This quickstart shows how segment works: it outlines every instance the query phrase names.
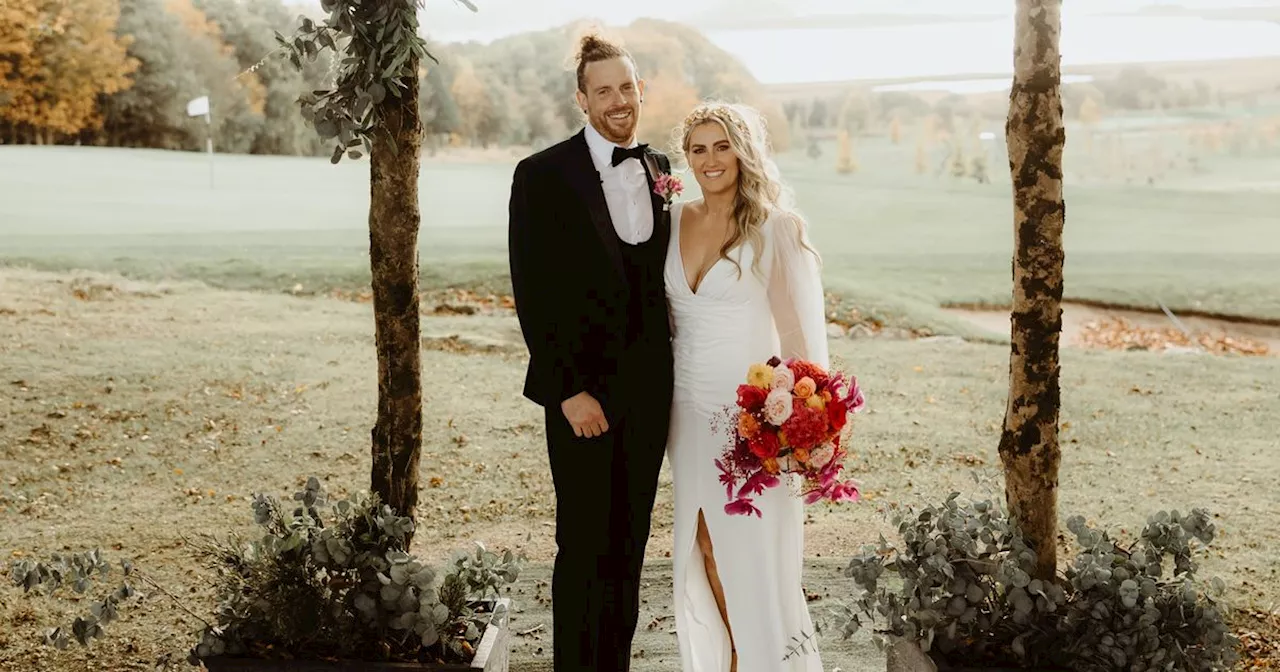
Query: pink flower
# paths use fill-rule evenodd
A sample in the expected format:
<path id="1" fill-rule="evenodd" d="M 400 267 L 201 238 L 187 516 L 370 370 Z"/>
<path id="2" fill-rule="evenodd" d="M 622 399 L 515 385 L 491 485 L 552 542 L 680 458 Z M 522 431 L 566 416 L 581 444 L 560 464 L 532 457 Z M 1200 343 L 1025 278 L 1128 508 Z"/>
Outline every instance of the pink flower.
<path id="1" fill-rule="evenodd" d="M 774 390 L 782 390 L 790 393 L 796 384 L 796 377 L 789 367 L 778 367 L 774 369 L 771 387 Z"/>
<path id="2" fill-rule="evenodd" d="M 764 406 L 765 419 L 770 423 L 776 426 L 780 426 L 790 418 L 793 411 L 792 396 L 788 390 L 775 389 L 767 396 Z"/>
<path id="3" fill-rule="evenodd" d="M 865 398 L 857 382 L 856 377 L 851 377 L 848 382 L 849 390 L 845 398 L 845 402 L 850 412 L 857 412 L 861 410 L 865 404 Z"/>
<path id="4" fill-rule="evenodd" d="M 821 469 L 827 466 L 835 456 L 835 449 L 833 445 L 829 444 L 825 444 L 811 451 L 809 463 L 812 468 Z"/>
<path id="5" fill-rule="evenodd" d="M 762 518 L 762 512 L 752 504 L 752 500 L 743 498 L 731 502 L 725 505 L 724 510 L 727 515 L 754 515 Z"/>
<path id="6" fill-rule="evenodd" d="M 671 174 L 661 174 L 654 181 L 654 193 L 663 198 L 664 202 L 664 210 L 669 210 L 671 204 L 675 196 L 679 195 L 683 190 L 683 185 L 681 180 L 677 177 Z"/>
<path id="7" fill-rule="evenodd" d="M 761 495 L 768 488 L 776 487 L 780 482 L 778 477 L 765 471 L 759 471 L 752 475 L 739 490 L 738 497 L 743 499 L 747 494 L 756 495 Z"/>
<path id="8" fill-rule="evenodd" d="M 856 485 L 851 482 L 845 483 L 839 483 L 831 480 L 806 494 L 804 501 L 808 506 L 824 499 L 834 503 L 845 502 L 857 502 L 860 498 L 860 493 Z"/>

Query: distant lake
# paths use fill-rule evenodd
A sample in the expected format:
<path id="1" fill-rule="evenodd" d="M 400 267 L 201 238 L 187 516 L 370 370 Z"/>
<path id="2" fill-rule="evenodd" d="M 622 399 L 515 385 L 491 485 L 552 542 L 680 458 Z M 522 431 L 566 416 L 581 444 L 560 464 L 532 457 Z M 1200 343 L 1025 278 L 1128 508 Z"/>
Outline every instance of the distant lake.
<path id="1" fill-rule="evenodd" d="M 1006 74 L 1012 72 L 1013 19 L 922 25 L 855 28 L 714 31 L 707 34 L 714 43 L 737 56 L 762 83 L 789 83 L 927 77 L 961 74 Z M 1185 17 L 1065 16 L 1061 45 L 1064 67 L 1096 64 L 1210 60 L 1280 56 L 1280 24 L 1256 21 L 1209 20 Z"/>
<path id="2" fill-rule="evenodd" d="M 874 27 L 805 28 L 760 30 L 708 30 L 708 39 L 738 57 L 759 80 L 765 83 L 793 83 L 871 79 L 924 78 L 963 74 L 1006 75 L 1012 71 L 1013 18 L 981 19 L 932 24 Z M 1124 16 L 1069 13 L 1063 19 L 1062 49 L 1064 66 L 1175 61 L 1193 61 L 1280 56 L 1280 24 L 1260 21 L 1220 20 L 1170 16 Z M 485 43 L 509 34 L 511 30 L 473 31 L 446 30 L 436 36 L 445 41 L 477 40 Z"/>

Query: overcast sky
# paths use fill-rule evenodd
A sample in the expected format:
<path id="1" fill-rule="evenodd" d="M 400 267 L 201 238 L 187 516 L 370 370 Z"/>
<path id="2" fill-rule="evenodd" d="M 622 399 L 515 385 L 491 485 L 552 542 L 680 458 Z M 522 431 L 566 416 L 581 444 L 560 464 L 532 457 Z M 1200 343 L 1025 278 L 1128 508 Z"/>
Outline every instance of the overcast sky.
<path id="1" fill-rule="evenodd" d="M 1013 15 L 1014 0 L 473 0 L 480 11 L 474 14 L 453 0 L 427 0 L 424 21 L 426 29 L 434 37 L 448 40 L 454 35 L 534 30 L 560 25 L 582 18 L 597 19 L 609 25 L 622 25 L 640 17 L 652 17 L 694 23 L 718 14 L 770 16 L 798 16 L 818 14 L 980 14 Z M 1063 12 L 1085 14 L 1132 11 L 1145 7 L 1162 4 L 1209 8 L 1235 6 L 1280 7 L 1279 0 L 1066 0 Z"/>

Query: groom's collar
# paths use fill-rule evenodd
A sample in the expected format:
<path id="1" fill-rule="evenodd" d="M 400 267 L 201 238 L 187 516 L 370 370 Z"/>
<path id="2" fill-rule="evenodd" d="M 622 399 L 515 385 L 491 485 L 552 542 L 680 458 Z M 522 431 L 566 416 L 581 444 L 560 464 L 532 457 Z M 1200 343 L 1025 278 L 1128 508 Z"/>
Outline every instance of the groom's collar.
<path id="1" fill-rule="evenodd" d="M 608 140 L 589 123 L 585 127 L 584 133 L 587 144 L 597 165 L 611 165 L 614 147 L 623 147 Z M 623 148 L 628 149 L 639 145 L 638 141 L 633 140 L 631 144 Z"/>

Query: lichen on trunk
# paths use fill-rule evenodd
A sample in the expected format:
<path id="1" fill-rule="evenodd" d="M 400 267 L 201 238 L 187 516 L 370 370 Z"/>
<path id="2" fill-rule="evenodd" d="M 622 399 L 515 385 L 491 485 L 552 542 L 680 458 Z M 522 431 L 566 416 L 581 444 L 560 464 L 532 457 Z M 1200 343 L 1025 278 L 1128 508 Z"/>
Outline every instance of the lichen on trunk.
<path id="1" fill-rule="evenodd" d="M 1064 256 L 1062 238 L 1065 215 L 1062 176 L 1062 159 L 1065 140 L 1061 94 L 1060 50 L 1061 0 L 1017 0 L 1014 76 L 1006 134 L 1013 187 L 1015 249 L 1012 266 L 1013 294 L 1009 396 L 999 450 L 1006 476 L 1006 498 L 1012 515 L 1037 553 L 1036 578 L 1053 579 L 1056 567 L 1058 469 L 1060 461 L 1058 430 L 1060 402 L 1059 371 L 1059 345 Z"/>
<path id="2" fill-rule="evenodd" d="M 422 414 L 420 329 L 417 244 L 420 219 L 418 184 L 422 130 L 418 109 L 418 80 L 410 76 L 400 96 L 388 95 L 380 104 L 379 118 L 383 120 L 372 145 L 370 161 L 371 200 L 369 213 L 370 253 L 378 376 L 378 406 L 376 423 L 372 431 L 372 490 L 399 515 L 414 518 L 418 495 L 418 468 L 421 444 Z M 416 72 L 416 62 L 410 64 L 409 72 Z"/>

